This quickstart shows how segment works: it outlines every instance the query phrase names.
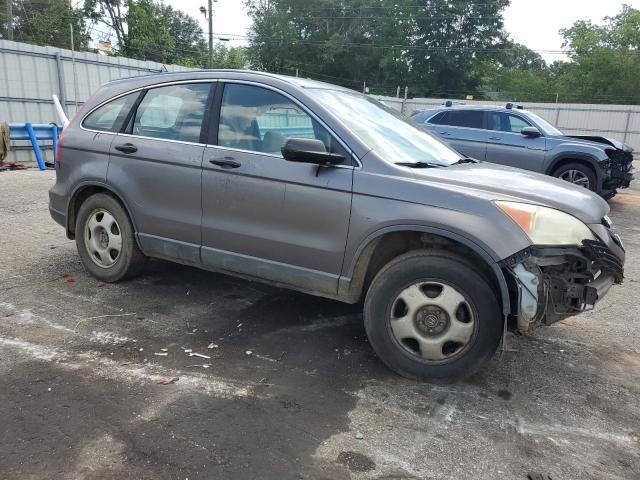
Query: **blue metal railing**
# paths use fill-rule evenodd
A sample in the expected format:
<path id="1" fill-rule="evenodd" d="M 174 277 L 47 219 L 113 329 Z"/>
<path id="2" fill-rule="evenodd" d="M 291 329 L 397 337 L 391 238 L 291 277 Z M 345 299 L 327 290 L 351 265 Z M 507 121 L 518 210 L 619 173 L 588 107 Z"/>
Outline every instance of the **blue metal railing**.
<path id="1" fill-rule="evenodd" d="M 53 123 L 49 124 L 33 124 L 29 122 L 25 123 L 9 123 L 10 140 L 29 140 L 33 148 L 37 163 L 40 170 L 46 170 L 47 166 L 40 148 L 38 141 L 45 140 L 52 141 L 54 166 L 56 161 L 57 147 L 60 132 L 62 131 L 62 127 Z"/>

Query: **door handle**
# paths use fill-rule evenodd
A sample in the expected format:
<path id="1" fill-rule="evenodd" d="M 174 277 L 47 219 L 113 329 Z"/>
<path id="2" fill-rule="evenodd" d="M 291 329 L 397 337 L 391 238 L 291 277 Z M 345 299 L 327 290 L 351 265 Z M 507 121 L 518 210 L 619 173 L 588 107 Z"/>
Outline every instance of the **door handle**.
<path id="1" fill-rule="evenodd" d="M 134 153 L 137 151 L 137 147 L 134 145 L 130 143 L 124 143 L 126 144 L 116 145 L 114 148 L 119 151 L 130 154 L 130 153 Z"/>
<path id="2" fill-rule="evenodd" d="M 241 163 L 240 163 L 236 161 L 231 157 L 224 157 L 226 158 L 218 159 L 213 159 L 209 160 L 210 163 L 221 167 L 225 169 L 232 169 L 237 168 L 241 166 Z"/>
<path id="3" fill-rule="evenodd" d="M 500 137 L 497 137 L 493 136 L 495 137 L 490 137 L 487 139 L 494 141 L 499 141 L 501 140 Z"/>
<path id="4" fill-rule="evenodd" d="M 452 134 L 448 132 L 439 132 L 440 135 L 445 136 L 449 136 Z"/>

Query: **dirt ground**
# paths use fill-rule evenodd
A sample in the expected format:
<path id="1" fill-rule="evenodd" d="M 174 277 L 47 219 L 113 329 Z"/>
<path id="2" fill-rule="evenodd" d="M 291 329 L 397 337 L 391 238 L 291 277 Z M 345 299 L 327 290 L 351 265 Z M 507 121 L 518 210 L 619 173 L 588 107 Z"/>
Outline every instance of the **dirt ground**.
<path id="1" fill-rule="evenodd" d="M 54 181 L 54 172 L 31 171 L 0 173 L 0 419 L 0 479 L 60 479 L 528 479 L 639 479 L 640 467 L 640 183 L 611 201 L 612 217 L 626 239 L 628 257 L 625 284 L 615 288 L 595 310 L 524 337 L 508 336 L 513 351 L 496 356 L 486 368 L 468 381 L 452 384 L 421 384 L 398 378 L 379 362 L 366 340 L 360 313 L 356 307 L 155 260 L 143 277 L 122 284 L 103 284 L 88 276 L 81 265 L 74 245 L 48 216 L 46 191 Z M 208 360 L 185 354 L 184 349 L 212 357 Z M 157 380 L 178 377 L 174 384 L 158 385 Z"/>

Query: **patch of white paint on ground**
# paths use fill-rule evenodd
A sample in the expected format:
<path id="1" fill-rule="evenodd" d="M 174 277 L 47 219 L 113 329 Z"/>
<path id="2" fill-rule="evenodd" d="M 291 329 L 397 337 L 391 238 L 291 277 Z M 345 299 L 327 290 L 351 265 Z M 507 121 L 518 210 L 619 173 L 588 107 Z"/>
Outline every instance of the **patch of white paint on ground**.
<path id="1" fill-rule="evenodd" d="M 56 367 L 68 370 L 79 371 L 87 370 L 87 375 L 143 386 L 153 385 L 158 388 L 174 388 L 223 399 L 256 398 L 269 398 L 269 394 L 256 392 L 257 387 L 264 391 L 264 384 L 243 382 L 204 374 L 184 374 L 180 371 L 155 364 L 122 364 L 107 358 L 102 358 L 100 352 L 88 351 L 74 355 L 57 347 L 49 347 L 13 338 L 0 337 L 0 346 L 16 349 L 34 359 L 44 361 L 57 361 Z M 162 378 L 170 379 L 174 377 L 180 378 L 175 384 L 168 386 L 155 385 L 157 381 Z"/>
<path id="2" fill-rule="evenodd" d="M 112 332 L 106 331 L 107 332 L 99 331 L 92 331 L 91 335 L 89 340 L 94 343 L 98 343 L 102 345 L 108 345 L 117 346 L 124 345 L 130 343 L 135 343 L 134 339 L 124 336 L 120 336 Z"/>
<path id="3" fill-rule="evenodd" d="M 0 313 L 3 313 L 4 320 L 12 323 L 16 325 L 27 325 L 42 324 L 54 329 L 64 331 L 68 333 L 75 333 L 73 330 L 63 325 L 58 324 L 42 316 L 34 314 L 30 309 L 21 309 L 10 303 L 6 302 L 0 302 Z"/>
<path id="4" fill-rule="evenodd" d="M 68 358 L 68 354 L 60 349 L 40 345 L 28 342 L 15 338 L 0 337 L 0 346 L 19 350 L 29 356 L 38 360 L 53 362 L 54 361 L 63 361 Z"/>

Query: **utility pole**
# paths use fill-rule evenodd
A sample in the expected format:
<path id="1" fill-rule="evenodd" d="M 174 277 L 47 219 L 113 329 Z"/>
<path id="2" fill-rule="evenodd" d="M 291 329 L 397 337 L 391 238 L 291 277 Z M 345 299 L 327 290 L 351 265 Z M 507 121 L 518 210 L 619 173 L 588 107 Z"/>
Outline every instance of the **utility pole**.
<path id="1" fill-rule="evenodd" d="M 13 0 L 6 0 L 6 4 L 7 26 L 7 34 L 8 40 L 13 41 L 13 17 L 12 6 Z"/>
<path id="2" fill-rule="evenodd" d="M 213 29 L 212 31 L 213 23 L 212 0 L 208 0 L 208 27 L 209 43 L 208 47 L 209 51 L 209 69 L 213 68 Z"/>
<path id="3" fill-rule="evenodd" d="M 213 9 L 213 3 L 219 0 L 208 0 L 208 8 L 201 6 L 199 10 L 208 20 L 208 67 L 213 69 Z"/>

